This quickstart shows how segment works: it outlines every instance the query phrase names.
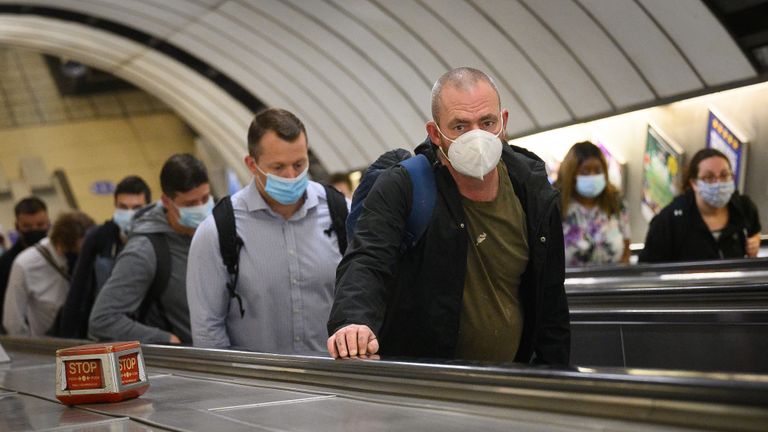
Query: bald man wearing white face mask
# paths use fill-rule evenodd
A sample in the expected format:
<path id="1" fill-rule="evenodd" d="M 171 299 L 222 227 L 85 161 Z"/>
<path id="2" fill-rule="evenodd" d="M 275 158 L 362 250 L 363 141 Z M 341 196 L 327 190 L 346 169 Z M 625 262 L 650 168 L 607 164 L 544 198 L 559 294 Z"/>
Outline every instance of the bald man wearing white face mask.
<path id="1" fill-rule="evenodd" d="M 457 68 L 446 73 L 435 83 L 432 93 L 432 120 L 426 124 L 428 139 L 415 150 L 430 161 L 435 180 L 436 200 L 428 227 L 415 246 L 403 250 L 401 246 L 415 188 L 405 168 L 397 165 L 382 173 L 367 196 L 348 249 L 338 268 L 334 302 L 328 325 L 329 338 L 326 345 L 331 356 L 338 358 L 375 354 L 398 356 L 567 365 L 570 348 L 569 315 L 564 289 L 564 255 L 558 193 L 548 183 L 543 162 L 533 154 L 505 143 L 508 111 L 502 108 L 497 87 L 485 73 L 471 68 Z"/>

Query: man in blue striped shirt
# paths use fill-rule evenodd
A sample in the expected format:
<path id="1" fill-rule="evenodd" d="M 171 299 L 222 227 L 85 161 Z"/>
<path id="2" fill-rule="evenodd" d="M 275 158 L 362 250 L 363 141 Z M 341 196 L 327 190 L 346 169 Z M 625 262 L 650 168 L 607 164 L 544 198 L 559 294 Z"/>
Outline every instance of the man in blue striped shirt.
<path id="1" fill-rule="evenodd" d="M 328 231 L 331 221 L 325 187 L 308 179 L 308 142 L 305 128 L 301 121 L 290 112 L 279 109 L 268 109 L 256 115 L 248 131 L 248 154 L 244 161 L 254 177 L 250 184 L 232 196 L 237 235 L 245 242 L 239 256 L 239 276 L 235 291 L 241 296 L 244 313 L 242 317 L 237 302 L 232 300 L 226 287 L 228 273 L 221 256 L 216 224 L 213 217 L 208 217 L 197 229 L 190 248 L 187 278 L 187 292 L 194 346 L 217 348 L 237 348 L 263 352 L 297 354 L 324 354 L 326 336 L 324 329 L 332 302 L 336 267 L 341 258 L 336 234 Z"/>

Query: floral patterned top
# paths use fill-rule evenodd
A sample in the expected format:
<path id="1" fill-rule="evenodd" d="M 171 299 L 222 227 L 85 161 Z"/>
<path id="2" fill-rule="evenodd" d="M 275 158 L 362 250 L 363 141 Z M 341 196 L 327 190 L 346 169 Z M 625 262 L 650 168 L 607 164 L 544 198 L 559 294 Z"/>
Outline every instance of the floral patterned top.
<path id="1" fill-rule="evenodd" d="M 622 201 L 620 214 L 609 216 L 597 205 L 590 209 L 573 200 L 569 205 L 567 213 L 563 221 L 563 229 L 565 244 L 565 261 L 567 267 L 617 263 L 621 260 L 624 250 L 624 240 L 630 238 L 630 230 L 629 219 L 626 206 Z"/>

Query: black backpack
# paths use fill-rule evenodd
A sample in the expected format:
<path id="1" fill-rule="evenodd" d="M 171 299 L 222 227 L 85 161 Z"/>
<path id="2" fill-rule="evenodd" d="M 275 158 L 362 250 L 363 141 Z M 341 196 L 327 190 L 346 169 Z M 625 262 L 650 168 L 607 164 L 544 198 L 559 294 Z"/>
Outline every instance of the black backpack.
<path id="1" fill-rule="evenodd" d="M 244 243 L 241 237 L 237 235 L 234 212 L 230 196 L 225 196 L 216 205 L 213 210 L 213 214 L 217 229 L 221 256 L 229 276 L 226 286 L 231 300 L 234 297 L 237 301 L 242 319 L 245 313 L 242 303 L 242 298 L 236 291 L 239 272 L 239 256 Z M 347 202 L 343 194 L 333 187 L 324 184 L 331 221 L 331 225 L 323 231 L 329 238 L 335 231 L 338 241 L 339 251 L 343 257 L 347 247 L 347 237 L 345 225 L 348 214 Z"/>
<path id="2" fill-rule="evenodd" d="M 95 300 L 95 292 L 79 293 L 70 290 L 64 305 L 59 310 L 52 326 L 46 334 L 48 336 L 83 339 L 87 337 L 88 320 Z M 146 325 L 146 316 L 151 305 L 155 302 L 165 322 L 166 330 L 170 330 L 170 324 L 165 316 L 164 309 L 160 300 L 170 280 L 171 266 L 171 258 L 167 240 L 162 233 L 150 233 L 146 234 L 137 234 L 148 238 L 153 246 L 157 261 L 157 268 L 151 285 L 138 309 L 132 314 L 132 318 Z M 66 318 L 69 322 L 64 322 L 63 316 L 64 308 L 69 306 L 72 310 L 75 299 L 79 302 L 85 302 L 75 314 L 71 309 Z M 76 318 L 77 322 L 70 322 Z"/>

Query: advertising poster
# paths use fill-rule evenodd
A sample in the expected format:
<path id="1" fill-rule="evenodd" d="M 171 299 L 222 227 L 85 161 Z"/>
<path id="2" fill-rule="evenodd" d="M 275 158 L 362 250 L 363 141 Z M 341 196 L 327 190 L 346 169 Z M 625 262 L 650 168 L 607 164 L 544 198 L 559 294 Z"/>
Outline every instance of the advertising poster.
<path id="1" fill-rule="evenodd" d="M 734 179 L 736 186 L 740 192 L 744 192 L 746 154 L 746 140 L 742 138 L 723 122 L 722 117 L 717 115 L 710 109 L 709 115 L 708 128 L 706 140 L 706 147 L 718 150 L 725 154 L 729 160 L 734 174 Z"/>
<path id="2" fill-rule="evenodd" d="M 680 193 L 681 175 L 683 164 L 683 150 L 669 139 L 663 136 L 658 129 L 649 124 L 647 129 L 646 146 L 643 158 L 643 174 L 641 211 L 646 220 L 650 220 L 663 208 L 671 202 L 674 197 Z"/>

